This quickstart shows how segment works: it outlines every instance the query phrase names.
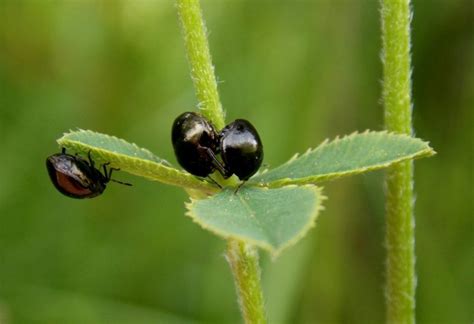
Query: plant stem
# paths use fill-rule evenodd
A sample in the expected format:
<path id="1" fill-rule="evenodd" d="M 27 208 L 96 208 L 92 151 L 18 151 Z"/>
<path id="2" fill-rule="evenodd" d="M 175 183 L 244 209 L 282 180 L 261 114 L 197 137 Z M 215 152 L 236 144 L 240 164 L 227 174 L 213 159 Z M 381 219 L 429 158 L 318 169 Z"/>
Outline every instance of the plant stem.
<path id="1" fill-rule="evenodd" d="M 414 205 L 413 192 L 413 161 L 398 164 L 388 169 L 386 179 L 386 236 L 385 241 L 387 253 L 386 268 L 386 306 L 387 310 L 386 319 L 387 323 L 415 323 L 415 280 L 414 220 L 413 209 Z M 383 70 L 384 74 L 383 95 L 385 110 L 385 123 L 387 130 L 412 135 L 411 114 L 412 107 L 411 98 L 410 17 L 410 0 L 381 0 L 383 51 Z"/>
<path id="2" fill-rule="evenodd" d="M 239 303 L 245 324 L 255 324 L 266 323 L 263 296 L 261 288 L 260 275 L 260 270 L 258 258 L 258 253 L 255 248 L 243 242 L 231 239 L 229 239 L 227 252 L 226 256 L 232 271 L 238 296 Z"/>
<path id="3" fill-rule="evenodd" d="M 225 124 L 224 114 L 217 89 L 217 85 L 208 44 L 205 25 L 198 0 L 177 0 L 177 7 L 183 31 L 184 39 L 192 77 L 197 97 L 200 103 L 200 108 L 204 116 L 214 123 L 217 129 L 223 128 Z M 242 315 L 246 324 L 266 323 L 262 289 L 260 281 L 260 268 L 258 260 L 258 253 L 256 249 L 240 241 L 228 239 L 227 258 L 233 274 Z"/>
<path id="4" fill-rule="evenodd" d="M 182 27 L 186 50 L 197 98 L 199 101 L 199 108 L 204 116 L 213 122 L 217 129 L 224 128 L 224 114 L 217 89 L 217 85 L 208 44 L 205 24 L 202 15 L 200 5 L 198 0 L 177 0 L 177 7 Z"/>

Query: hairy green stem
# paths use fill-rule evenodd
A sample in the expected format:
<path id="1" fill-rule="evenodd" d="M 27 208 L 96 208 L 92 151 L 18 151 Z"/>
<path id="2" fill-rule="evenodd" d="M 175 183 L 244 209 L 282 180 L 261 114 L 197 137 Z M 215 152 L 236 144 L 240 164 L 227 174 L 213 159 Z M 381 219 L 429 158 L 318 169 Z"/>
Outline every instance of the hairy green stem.
<path id="1" fill-rule="evenodd" d="M 219 129 L 223 128 L 225 124 L 225 119 L 217 88 L 217 84 L 211 59 L 204 20 L 198 0 L 177 0 L 177 7 L 181 24 L 192 77 L 197 97 L 199 101 L 199 107 L 203 114 Z M 249 324 L 266 323 L 262 289 L 260 281 L 260 268 L 258 260 L 258 253 L 256 249 L 244 243 L 230 239 L 228 245 L 226 254 L 232 271 L 244 321 Z M 228 182 L 236 181 L 229 178 Z"/>
<path id="2" fill-rule="evenodd" d="M 260 324 L 266 323 L 263 296 L 261 288 L 260 275 L 260 270 L 258 258 L 258 253 L 255 248 L 241 241 L 230 239 L 228 245 L 226 256 L 234 276 L 235 285 L 238 295 L 239 303 L 244 320 L 246 324 Z"/>
<path id="3" fill-rule="evenodd" d="M 199 108 L 204 116 L 211 120 L 218 129 L 224 128 L 224 113 L 220 102 L 216 79 L 209 49 L 205 24 L 202 15 L 200 5 L 198 0 L 177 0 L 177 6 L 182 28 L 191 74 L 199 104 Z"/>
<path id="4" fill-rule="evenodd" d="M 416 281 L 415 272 L 414 229 L 415 225 L 413 211 L 414 204 L 413 193 L 413 161 L 398 164 L 388 169 L 386 179 L 386 237 L 385 241 L 387 253 L 386 266 L 386 323 L 415 323 L 415 289 Z M 381 0 L 383 51 L 383 96 L 385 112 L 385 123 L 387 130 L 412 135 L 411 112 L 412 108 L 411 97 L 410 28 L 411 15 L 410 10 L 410 0 Z"/>

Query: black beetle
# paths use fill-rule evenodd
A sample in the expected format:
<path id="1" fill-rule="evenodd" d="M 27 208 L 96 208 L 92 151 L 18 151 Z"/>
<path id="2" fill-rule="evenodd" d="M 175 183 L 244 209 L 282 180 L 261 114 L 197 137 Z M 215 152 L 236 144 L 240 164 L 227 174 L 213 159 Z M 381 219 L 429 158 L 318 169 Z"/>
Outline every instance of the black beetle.
<path id="1" fill-rule="evenodd" d="M 234 174 L 238 176 L 240 180 L 246 181 L 257 172 L 263 160 L 263 145 L 256 129 L 251 123 L 243 119 L 237 119 L 225 127 L 220 133 L 220 153 L 226 169 L 229 174 Z"/>
<path id="2" fill-rule="evenodd" d="M 172 127 L 172 142 L 175 154 L 178 162 L 185 170 L 194 175 L 201 177 L 207 177 L 217 169 L 224 177 L 228 177 L 226 169 L 217 158 L 219 147 L 219 137 L 213 125 L 199 114 L 192 112 L 185 112 L 176 118 Z"/>
<path id="3" fill-rule="evenodd" d="M 89 151 L 89 161 L 75 155 L 66 154 L 64 147 L 62 153 L 51 155 L 46 160 L 46 166 L 51 180 L 57 190 L 66 196 L 79 199 L 96 197 L 104 191 L 108 182 L 112 181 L 126 185 L 130 184 L 111 179 L 112 171 L 119 169 L 110 168 L 108 171 L 105 163 L 103 166 L 104 175 L 95 167 Z"/>
<path id="4" fill-rule="evenodd" d="M 201 177 L 208 177 L 220 187 L 221 186 L 208 176 L 217 169 L 225 179 L 230 177 L 233 174 L 237 175 L 239 179 L 245 182 L 259 169 L 263 159 L 263 146 L 257 131 L 249 121 L 242 119 L 238 119 L 228 125 L 218 133 L 210 122 L 202 116 L 193 112 L 185 112 L 176 118 L 172 127 L 172 142 L 175 154 L 179 163 L 185 170 L 194 175 Z M 217 158 L 220 153 L 223 163 Z"/>

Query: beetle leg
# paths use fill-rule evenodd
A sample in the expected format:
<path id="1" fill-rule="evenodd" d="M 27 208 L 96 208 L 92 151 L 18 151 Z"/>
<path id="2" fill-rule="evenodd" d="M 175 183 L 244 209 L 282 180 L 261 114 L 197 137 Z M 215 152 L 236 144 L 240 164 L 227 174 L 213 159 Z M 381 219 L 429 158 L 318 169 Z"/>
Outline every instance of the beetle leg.
<path id="1" fill-rule="evenodd" d="M 110 180 L 111 171 L 109 176 L 108 172 L 109 174 L 109 171 L 107 169 L 107 165 L 108 165 L 111 163 L 109 162 L 105 163 L 102 166 L 105 178 L 108 180 Z"/>
<path id="2" fill-rule="evenodd" d="M 103 164 L 104 176 L 106 177 L 107 181 L 111 181 L 110 180 L 124 184 L 128 185 L 132 185 L 131 184 L 125 183 L 119 182 L 121 181 L 116 181 L 112 179 L 111 179 L 113 170 L 114 171 L 118 171 L 121 169 L 117 168 L 110 167 L 108 171 L 106 167 L 107 166 L 111 163 L 110 162 L 106 162 L 108 163 Z"/>
<path id="3" fill-rule="evenodd" d="M 210 176 L 207 176 L 208 179 L 212 181 L 211 182 L 215 184 L 215 185 L 221 189 L 223 189 L 223 187 L 215 180 Z"/>
<path id="4" fill-rule="evenodd" d="M 245 183 L 247 181 L 242 181 L 236 188 L 234 191 L 234 194 L 238 194 L 237 193 L 240 189 Z"/>
<path id="5" fill-rule="evenodd" d="M 118 171 L 121 169 L 117 168 L 111 168 L 110 167 L 109 172 L 108 178 L 111 179 L 112 173 L 114 171 Z M 109 162 L 108 164 L 110 164 Z"/>
<path id="6" fill-rule="evenodd" d="M 213 161 L 213 164 L 216 168 L 221 174 L 224 178 L 225 179 L 229 178 L 231 175 L 228 171 L 217 158 L 213 151 L 209 148 L 206 148 L 206 150 L 209 155 Z"/>
<path id="7" fill-rule="evenodd" d="M 94 161 L 92 159 L 91 154 L 91 150 L 89 150 L 88 155 L 89 162 L 91 167 L 94 167 Z"/>
<path id="8" fill-rule="evenodd" d="M 113 179 L 111 178 L 113 171 L 118 171 L 121 169 L 117 168 L 112 168 L 112 167 L 107 170 L 107 166 L 111 163 L 109 162 L 105 163 L 104 162 L 103 167 L 104 175 L 107 181 L 112 181 L 123 185 L 132 186 L 132 184 L 123 182 L 118 180 Z"/>

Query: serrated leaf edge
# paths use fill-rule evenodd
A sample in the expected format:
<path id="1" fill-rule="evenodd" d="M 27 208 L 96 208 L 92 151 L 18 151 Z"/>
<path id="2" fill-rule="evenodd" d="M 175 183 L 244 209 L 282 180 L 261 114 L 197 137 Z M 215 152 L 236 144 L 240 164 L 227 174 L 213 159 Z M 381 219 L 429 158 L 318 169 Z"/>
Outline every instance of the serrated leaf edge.
<path id="1" fill-rule="evenodd" d="M 310 148 L 300 155 L 297 153 L 294 155 L 287 161 L 273 169 L 274 170 L 278 168 L 283 167 L 291 163 L 296 159 L 307 155 L 328 145 L 331 145 L 358 135 L 378 134 L 393 135 L 410 139 L 415 139 L 421 141 L 428 148 L 400 158 L 387 163 L 380 164 L 375 166 L 362 168 L 351 171 L 329 173 L 300 178 L 283 178 L 268 182 L 259 181 L 257 177 L 273 170 L 266 169 L 262 172 L 257 174 L 249 180 L 250 184 L 262 187 L 277 188 L 293 184 L 296 185 L 315 184 L 318 182 L 336 179 L 341 177 L 359 174 L 370 171 L 382 169 L 397 163 L 412 159 L 431 156 L 437 153 L 429 146 L 429 142 L 404 134 L 389 132 L 385 130 L 381 131 L 374 131 L 366 130 L 361 133 L 357 131 L 354 132 L 341 138 L 338 136 L 331 141 L 326 139 L 314 149 Z"/>
<path id="2" fill-rule="evenodd" d="M 252 182 L 253 185 L 261 186 L 262 187 L 277 188 L 289 185 L 298 185 L 313 184 L 317 184 L 324 181 L 328 181 L 340 178 L 342 177 L 360 174 L 371 171 L 375 171 L 389 167 L 395 164 L 424 156 L 431 156 L 433 151 L 428 149 L 427 152 L 423 151 L 397 159 L 387 163 L 381 164 L 375 166 L 357 169 L 357 170 L 341 172 L 329 173 L 301 178 L 284 178 L 277 180 L 269 182 Z"/>
<path id="3" fill-rule="evenodd" d="M 111 135 L 93 131 L 91 130 L 86 130 L 79 128 L 75 131 L 70 129 L 69 132 L 64 132 L 62 137 L 57 140 L 58 144 L 62 140 L 67 140 L 71 142 L 78 142 L 73 140 L 67 139 L 68 136 L 72 136 L 76 134 L 86 134 L 94 136 L 94 135 L 98 135 L 115 140 L 117 140 L 125 145 L 132 145 L 136 149 L 144 152 L 157 159 L 155 160 L 149 160 L 156 163 L 162 163 L 169 167 L 173 167 L 167 160 L 160 158 L 153 153 L 149 150 L 145 148 L 138 146 L 136 143 L 127 141 L 121 138 Z M 112 152 L 118 155 L 124 155 L 116 152 Z"/>
<path id="4" fill-rule="evenodd" d="M 347 140 L 360 135 L 373 135 L 371 134 L 380 135 L 391 135 L 407 139 L 416 140 L 420 141 L 428 147 L 423 151 L 427 150 L 433 153 L 431 154 L 433 155 L 437 153 L 429 146 L 429 142 L 416 137 L 401 133 L 397 133 L 390 131 L 385 130 L 379 131 L 374 131 L 367 129 L 363 132 L 355 131 L 340 138 L 338 134 L 333 140 L 327 138 L 314 149 L 309 148 L 306 152 L 301 155 L 301 157 L 305 156 L 313 152 L 326 146 L 332 145 L 342 141 Z M 289 163 L 292 159 L 282 164 L 283 165 Z"/>
<path id="5" fill-rule="evenodd" d="M 219 229 L 204 223 L 192 212 L 192 205 L 201 200 L 202 199 L 196 199 L 190 198 L 191 202 L 185 202 L 186 211 L 185 215 L 189 217 L 202 228 L 216 235 L 225 239 L 234 239 L 242 241 L 263 249 L 270 253 L 273 259 L 278 257 L 281 253 L 281 252 L 297 243 L 300 240 L 308 233 L 310 229 L 314 227 L 320 211 L 324 210 L 322 202 L 328 198 L 321 193 L 323 188 L 310 184 L 300 186 L 294 185 L 289 185 L 278 188 L 279 189 L 297 187 L 305 187 L 310 189 L 315 193 L 316 201 L 309 221 L 299 232 L 296 236 L 286 242 L 281 246 L 277 248 L 274 247 L 270 244 L 249 238 L 242 235 L 235 235 L 231 233 L 228 233 Z M 271 188 L 261 187 L 260 190 L 272 190 Z"/>

